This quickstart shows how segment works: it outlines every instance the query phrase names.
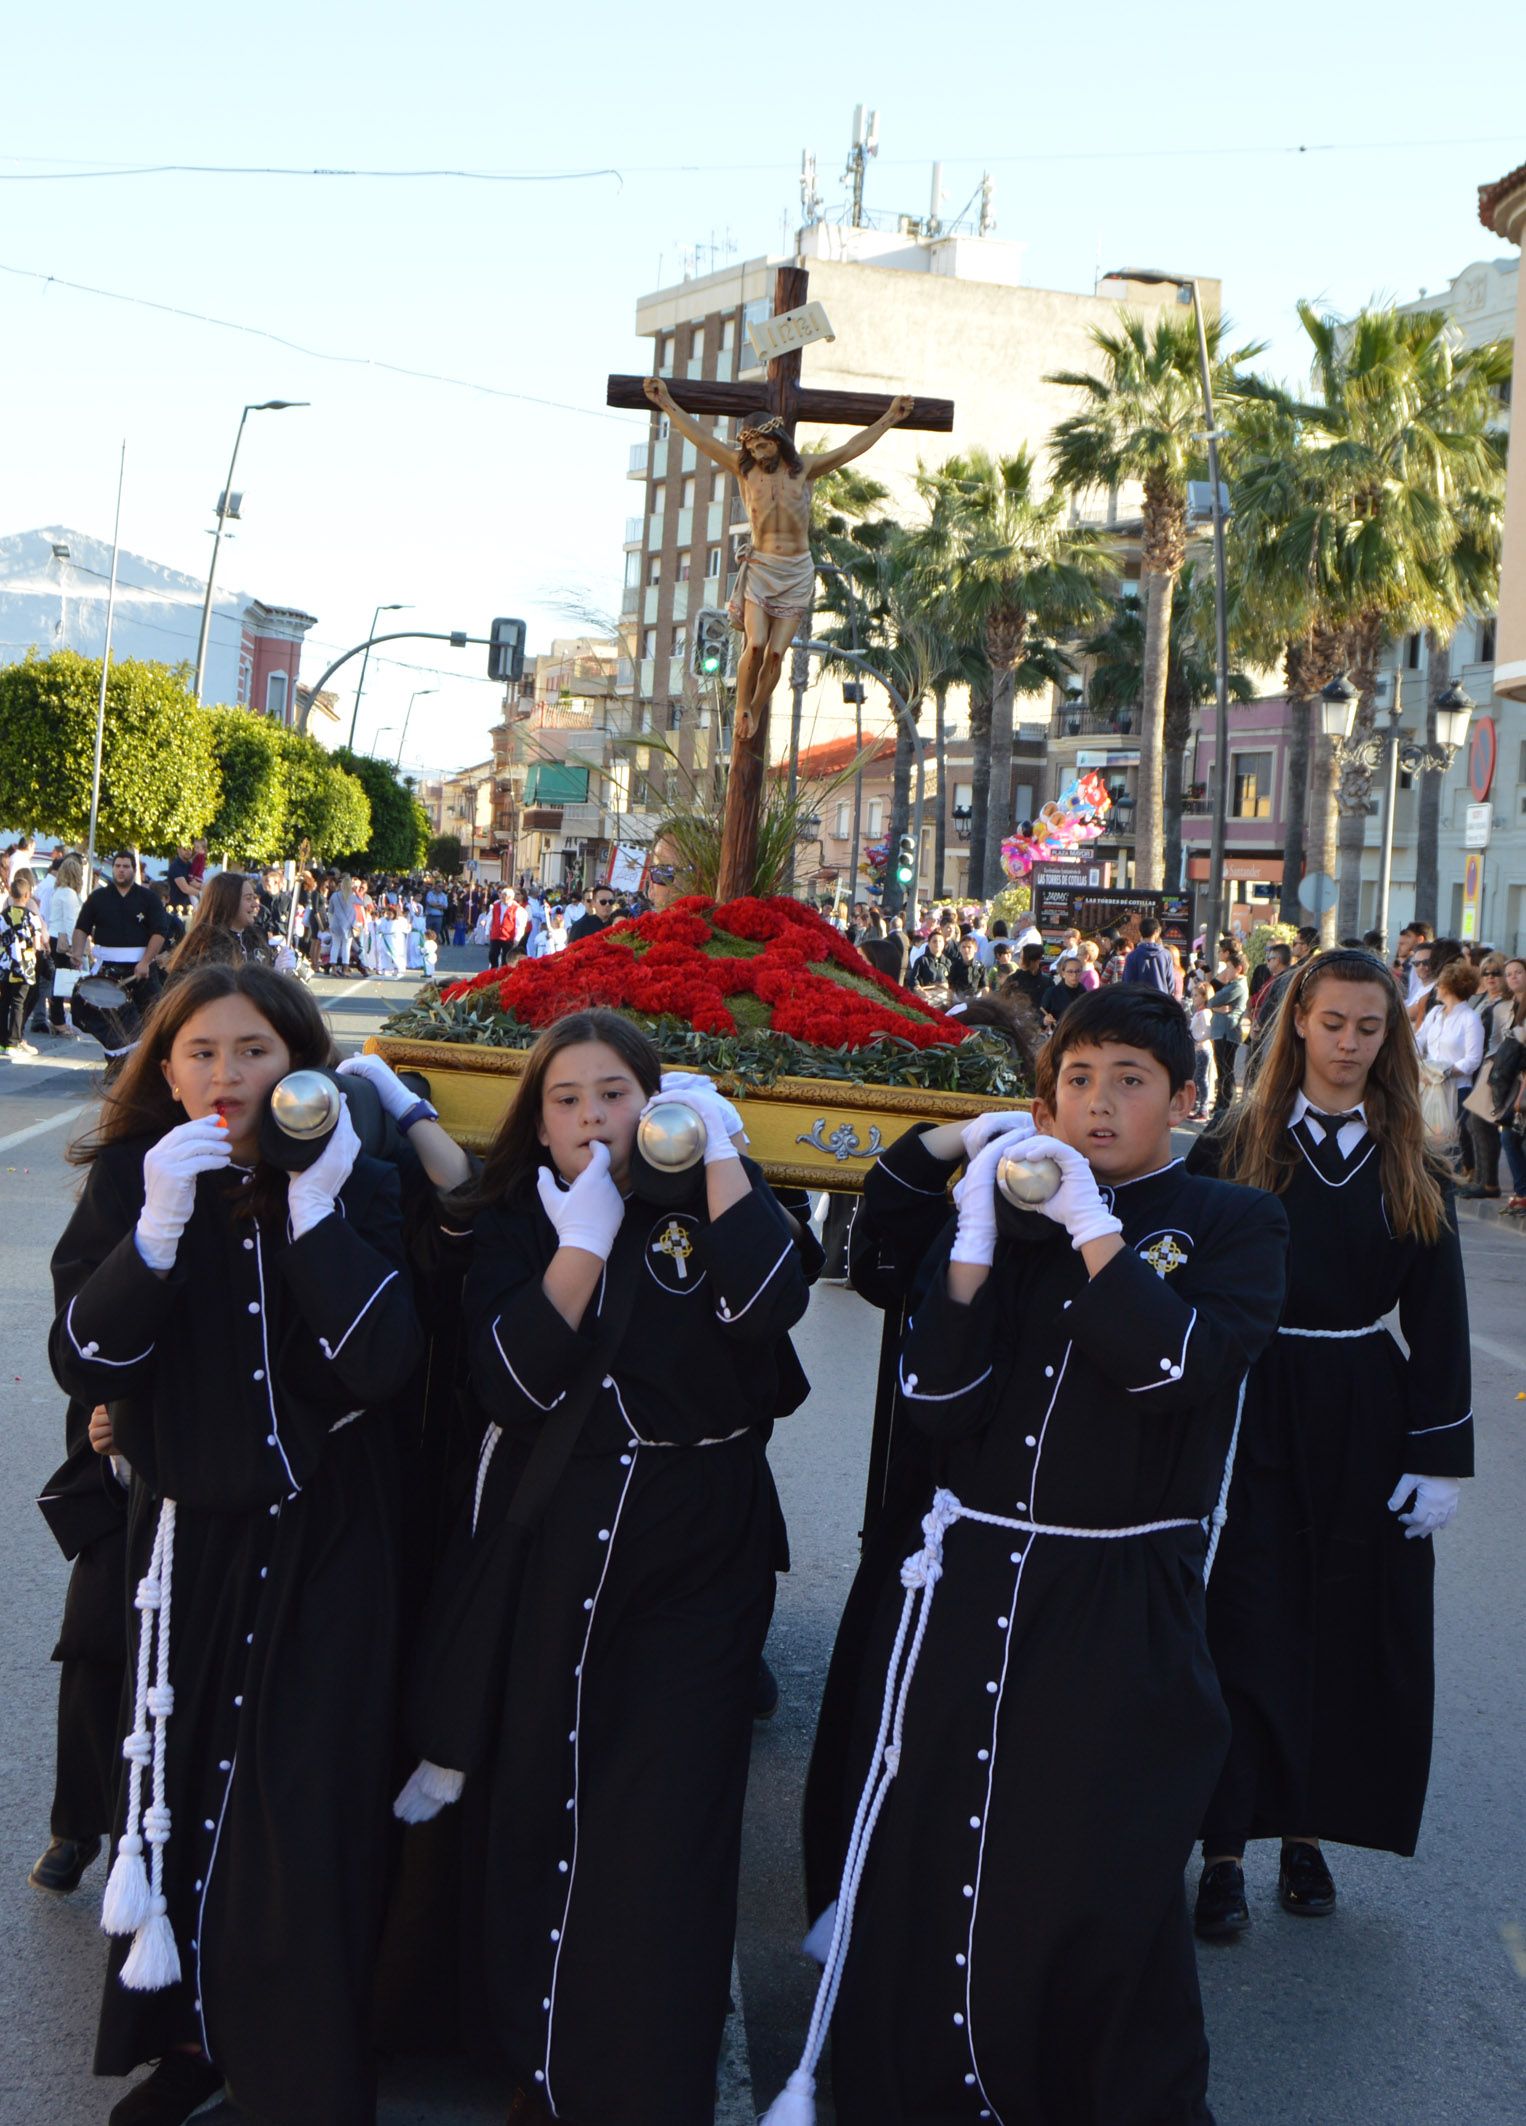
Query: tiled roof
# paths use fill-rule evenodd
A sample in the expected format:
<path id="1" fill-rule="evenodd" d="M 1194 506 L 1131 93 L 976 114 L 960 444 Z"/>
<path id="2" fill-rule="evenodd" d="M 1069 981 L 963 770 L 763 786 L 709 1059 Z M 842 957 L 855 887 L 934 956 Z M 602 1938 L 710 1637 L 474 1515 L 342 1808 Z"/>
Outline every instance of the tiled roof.
<path id="1" fill-rule="evenodd" d="M 1482 224 L 1496 234 L 1503 236 L 1506 232 L 1498 227 L 1495 217 L 1497 209 L 1511 195 L 1526 185 L 1526 162 L 1489 185 L 1479 186 L 1479 217 Z"/>

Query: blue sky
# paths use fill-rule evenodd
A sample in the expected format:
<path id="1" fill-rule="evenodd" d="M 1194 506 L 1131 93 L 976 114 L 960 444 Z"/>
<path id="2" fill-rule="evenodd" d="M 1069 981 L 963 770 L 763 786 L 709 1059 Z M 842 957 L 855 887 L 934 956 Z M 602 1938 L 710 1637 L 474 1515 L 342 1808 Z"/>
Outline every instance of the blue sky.
<path id="1" fill-rule="evenodd" d="M 1000 234 L 1025 242 L 1031 284 L 1087 289 L 1100 266 L 1151 259 L 1223 278 L 1227 311 L 1284 375 L 1299 362 L 1294 302 L 1305 295 L 1340 309 L 1444 286 L 1469 261 L 1506 252 L 1476 221 L 1476 188 L 1526 158 L 1526 129 L 1509 132 L 1511 95 L 1526 74 L 1526 11 L 1500 0 L 1459 12 L 1451 44 L 1434 7 L 1285 4 L 1275 11 L 1180 5 L 1161 16 L 1158 56 L 1139 6 L 939 12 L 898 1 L 800 10 L 797 54 L 711 8 L 688 14 L 698 38 L 664 29 L 685 15 L 595 1 L 535 11 L 450 1 L 233 9 L 84 2 L 64 11 L 27 10 L 7 28 L 8 115 L 0 145 L 0 264 L 254 327 L 362 365 L 326 361 L 244 334 L 0 272 L 0 533 L 56 522 L 109 537 L 118 445 L 129 439 L 123 543 L 194 574 L 205 569 L 209 520 L 242 404 L 274 396 L 312 400 L 310 410 L 251 417 L 239 466 L 245 516 L 220 580 L 320 615 L 305 670 L 365 632 L 377 601 L 410 600 L 420 626 L 483 632 L 494 612 L 528 617 L 532 648 L 574 627 L 566 603 L 617 604 L 627 445 L 645 424 L 602 409 L 605 371 L 641 365 L 634 299 L 681 272 L 685 250 L 733 243 L 739 258 L 777 249 L 797 220 L 799 152 L 812 146 L 831 216 L 855 102 L 879 108 L 881 149 L 867 184 L 871 208 L 922 212 L 931 162 L 942 160 L 952 214 L 992 167 Z M 398 651 L 448 678 L 373 660 L 360 733 L 399 723 L 413 687 L 440 686 L 416 711 L 407 760 L 437 766 L 479 756 L 497 705 L 476 652 Z M 165 175 L 87 181 L 43 174 L 103 165 L 160 163 L 621 173 L 525 183 Z M 494 387 L 491 394 L 366 367 L 381 361 Z"/>

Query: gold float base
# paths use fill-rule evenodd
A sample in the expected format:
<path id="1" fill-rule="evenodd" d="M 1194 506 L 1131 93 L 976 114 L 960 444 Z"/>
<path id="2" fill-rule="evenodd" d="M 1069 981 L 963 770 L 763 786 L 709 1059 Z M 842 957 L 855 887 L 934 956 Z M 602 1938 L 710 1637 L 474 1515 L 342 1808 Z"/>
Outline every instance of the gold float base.
<path id="1" fill-rule="evenodd" d="M 1017 1110 L 1030 1104 L 1025 1100 L 897 1087 L 861 1086 L 830 1080 L 786 1078 L 766 1088 L 731 1090 L 724 1079 L 718 1080 L 744 1116 L 751 1154 L 775 1185 L 858 1193 L 872 1160 L 917 1123 L 959 1121 L 998 1108 Z M 372 1036 L 365 1044 L 366 1052 L 380 1054 L 394 1069 L 424 1076 L 443 1127 L 467 1151 L 485 1152 L 515 1094 L 529 1054 L 523 1051 Z"/>

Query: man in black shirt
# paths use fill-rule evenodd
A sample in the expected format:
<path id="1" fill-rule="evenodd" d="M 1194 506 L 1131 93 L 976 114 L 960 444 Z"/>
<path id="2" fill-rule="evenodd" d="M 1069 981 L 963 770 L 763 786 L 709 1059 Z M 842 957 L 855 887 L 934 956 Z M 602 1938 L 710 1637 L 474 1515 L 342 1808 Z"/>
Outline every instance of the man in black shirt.
<path id="1" fill-rule="evenodd" d="M 585 912 L 572 926 L 568 934 L 569 943 L 594 935 L 609 927 L 617 917 L 618 907 L 616 896 L 608 886 L 594 888 Z"/>
<path id="2" fill-rule="evenodd" d="M 200 882 L 194 870 L 194 853 L 191 845 L 183 845 L 178 848 L 168 867 L 168 903 L 171 911 L 184 920 L 188 919 L 200 890 Z"/>
<path id="3" fill-rule="evenodd" d="M 165 946 L 171 930 L 166 912 L 157 895 L 137 881 L 137 861 L 131 850 L 119 849 L 112 857 L 112 885 L 97 888 L 82 904 L 73 937 L 72 952 L 76 966 L 82 966 L 90 955 L 98 967 L 112 971 L 120 979 L 143 977 Z"/>
<path id="4" fill-rule="evenodd" d="M 1021 947 L 1019 953 L 1020 965 L 1012 977 L 1013 984 L 1037 1013 L 1041 1010 L 1044 994 L 1050 983 L 1044 967 L 1044 946 L 1030 943 Z"/>

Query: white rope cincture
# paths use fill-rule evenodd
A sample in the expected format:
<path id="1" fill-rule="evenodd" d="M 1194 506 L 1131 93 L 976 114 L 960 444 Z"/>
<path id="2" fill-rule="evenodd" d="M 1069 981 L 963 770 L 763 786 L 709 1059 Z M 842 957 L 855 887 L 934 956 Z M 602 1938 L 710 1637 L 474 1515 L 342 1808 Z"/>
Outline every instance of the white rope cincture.
<path id="1" fill-rule="evenodd" d="M 1285 1325 L 1279 1325 L 1276 1334 L 1283 1336 L 1320 1340 L 1350 1340 L 1366 1338 L 1375 1334 L 1386 1333 L 1386 1322 L 1380 1321 L 1372 1324 L 1350 1329 L 1323 1329 Z"/>
<path id="2" fill-rule="evenodd" d="M 493 1455 L 503 1434 L 503 1428 L 494 1422 L 490 1422 L 480 1450 L 473 1503 L 471 1526 L 471 1535 L 475 1537 L 486 1480 Z"/>
<path id="3" fill-rule="evenodd" d="M 904 1561 L 900 1576 L 906 1594 L 889 1662 L 878 1730 L 848 1844 L 832 1932 L 800 2062 L 762 2121 L 762 2126 L 815 2126 L 815 2075 L 838 1994 L 851 1937 L 855 1905 L 876 1823 L 900 1766 L 904 1722 L 910 1688 L 926 1633 L 934 1592 L 943 1573 L 943 1536 L 958 1520 L 966 1520 L 1021 1533 L 1079 1539 L 1118 1539 L 1199 1526 L 1193 1519 L 1172 1519 L 1116 1528 L 1082 1528 L 1003 1516 L 965 1506 L 952 1492 L 939 1487 L 922 1524 L 924 1547 Z"/>
<path id="4" fill-rule="evenodd" d="M 134 1936 L 118 1977 L 129 1990 L 157 1991 L 180 1980 L 180 1960 L 163 1890 L 163 1858 L 171 1834 L 171 1813 L 166 1800 L 167 1727 L 174 1707 L 174 1691 L 169 1681 L 175 1501 L 167 1497 L 161 1502 L 148 1568 L 135 1593 L 140 1622 L 133 1728 L 121 1747 L 130 1766 L 126 1825 L 103 1901 L 101 1927 L 110 1934 Z M 143 1806 L 144 1770 L 151 1772 L 151 1800 Z M 145 1866 L 145 1845 L 152 1855 Z"/>
<path id="5" fill-rule="evenodd" d="M 1208 1583 L 1222 1532 L 1228 1518 L 1228 1503 L 1241 1428 L 1249 1374 L 1241 1379 L 1231 1439 L 1227 1454 L 1218 1500 L 1205 1527 L 1208 1538 L 1203 1573 L 1205 1589 Z"/>

